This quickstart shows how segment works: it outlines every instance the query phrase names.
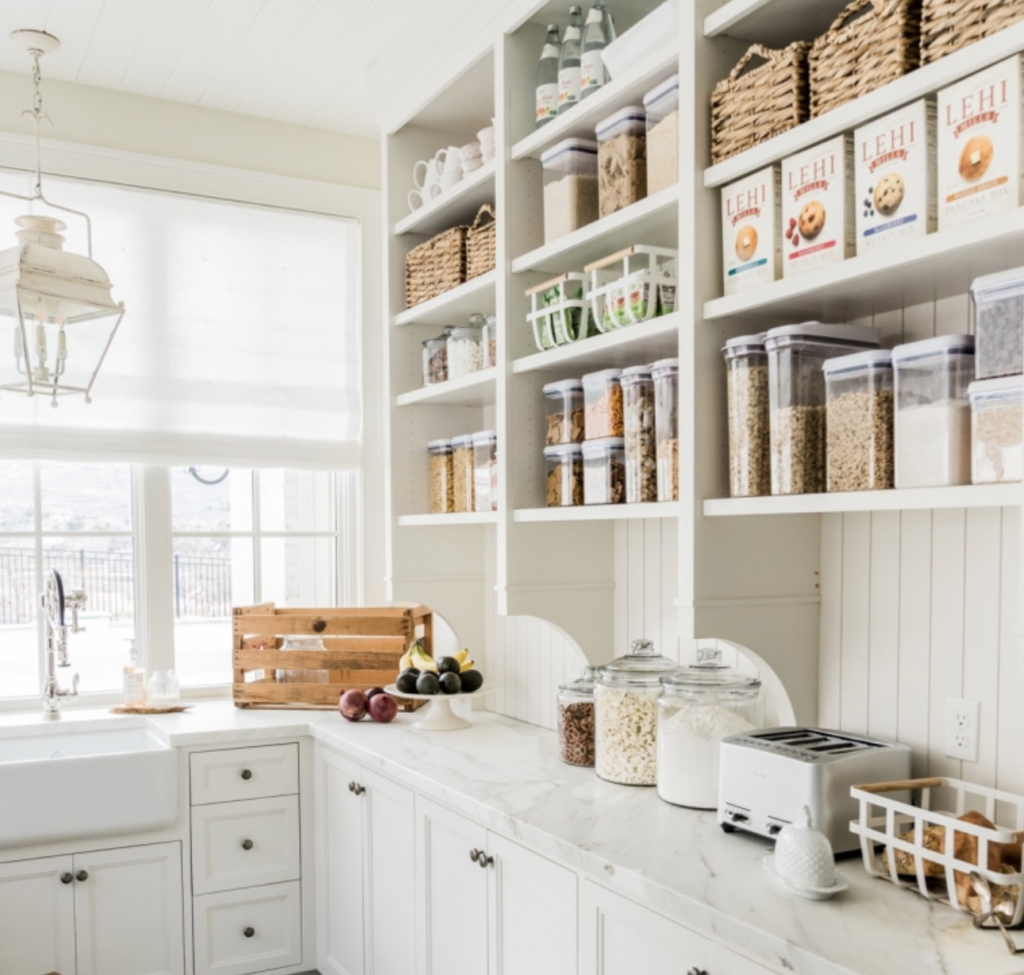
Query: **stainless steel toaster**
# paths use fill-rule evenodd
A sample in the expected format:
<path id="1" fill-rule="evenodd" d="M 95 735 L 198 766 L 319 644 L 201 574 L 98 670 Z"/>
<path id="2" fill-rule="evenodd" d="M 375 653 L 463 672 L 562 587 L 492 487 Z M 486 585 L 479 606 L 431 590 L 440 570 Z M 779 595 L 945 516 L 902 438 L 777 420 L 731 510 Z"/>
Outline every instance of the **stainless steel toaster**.
<path id="1" fill-rule="evenodd" d="M 721 742 L 718 821 L 726 831 L 740 829 L 772 839 L 787 823 L 800 822 L 801 807 L 810 807 L 813 825 L 828 837 L 836 854 L 857 849 L 860 840 L 849 830 L 849 822 L 858 816 L 857 802 L 850 795 L 851 786 L 874 782 L 906 780 L 911 774 L 911 750 L 908 746 L 866 737 L 810 728 L 772 728 L 729 736 Z"/>

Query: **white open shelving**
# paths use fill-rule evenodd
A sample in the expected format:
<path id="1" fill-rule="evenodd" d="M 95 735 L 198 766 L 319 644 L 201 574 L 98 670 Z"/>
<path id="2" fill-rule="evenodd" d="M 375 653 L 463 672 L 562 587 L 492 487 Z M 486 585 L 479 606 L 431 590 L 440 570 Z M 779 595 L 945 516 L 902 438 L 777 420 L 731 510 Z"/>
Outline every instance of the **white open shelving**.
<path id="1" fill-rule="evenodd" d="M 471 223 L 482 204 L 495 202 L 495 179 L 496 163 L 492 160 L 458 182 L 450 189 L 401 219 L 394 226 L 395 237 L 407 234 L 434 235 L 456 225 Z"/>
<path id="2" fill-rule="evenodd" d="M 609 505 L 599 505 L 568 507 L 518 509 L 514 511 L 514 521 L 521 523 L 542 523 L 639 520 L 653 519 L 678 518 L 680 511 L 678 502 L 662 502 Z"/>
<path id="3" fill-rule="evenodd" d="M 497 523 L 498 512 L 473 512 L 438 514 L 399 515 L 397 520 L 399 527 L 443 527 L 466 526 L 493 525 Z"/>
<path id="4" fill-rule="evenodd" d="M 454 405 L 475 407 L 495 404 L 496 391 L 497 369 L 492 367 L 459 378 L 424 387 L 396 396 L 396 403 L 400 408 L 421 405 L 449 406 Z"/>
<path id="5" fill-rule="evenodd" d="M 706 38 L 725 36 L 752 43 L 757 42 L 770 47 L 784 47 L 796 39 L 812 40 L 826 31 L 839 13 L 847 4 L 848 0 L 731 0 L 704 18 L 703 31 Z"/>
<path id="6" fill-rule="evenodd" d="M 395 326 L 401 326 L 414 324 L 429 325 L 446 325 L 468 317 L 472 313 L 480 312 L 484 308 L 494 306 L 497 272 L 491 271 L 412 308 L 401 311 L 395 317 Z"/>

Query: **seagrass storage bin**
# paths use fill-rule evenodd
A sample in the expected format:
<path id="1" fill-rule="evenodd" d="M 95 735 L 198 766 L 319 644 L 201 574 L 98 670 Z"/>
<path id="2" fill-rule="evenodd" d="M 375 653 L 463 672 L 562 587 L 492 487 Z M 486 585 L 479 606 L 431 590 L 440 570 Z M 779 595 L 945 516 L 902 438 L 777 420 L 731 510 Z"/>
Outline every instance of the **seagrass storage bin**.
<path id="1" fill-rule="evenodd" d="M 341 692 L 352 689 L 365 690 L 393 682 L 398 673 L 400 658 L 416 639 L 420 639 L 427 653 L 432 655 L 432 611 L 422 606 L 339 609 L 277 609 L 273 603 L 233 608 L 233 698 L 237 708 L 318 709 L 337 708 Z M 278 670 L 328 671 L 328 683 L 300 683 L 279 681 Z M 326 650 L 280 650 L 284 635 L 321 637 Z M 419 702 L 399 701 L 399 709 L 412 710 L 407 705 Z"/>
<path id="2" fill-rule="evenodd" d="M 884 85 L 916 69 L 920 64 L 921 0 L 855 0 L 841 12 L 827 32 L 815 40 L 809 53 L 810 117 L 817 117 Z"/>
<path id="3" fill-rule="evenodd" d="M 496 265 L 496 214 L 494 206 L 490 204 L 484 204 L 477 213 L 473 223 L 467 234 L 467 260 L 466 279 L 470 280 L 494 269 Z"/>
<path id="4" fill-rule="evenodd" d="M 1024 18 L 1024 0 L 923 0 L 921 38 L 921 59 L 924 64 L 931 63 L 959 49 L 991 35 Z"/>
<path id="5" fill-rule="evenodd" d="M 783 49 L 771 49 L 759 44 L 752 45 L 725 79 L 715 85 L 711 100 L 712 131 L 711 136 L 712 162 L 717 163 L 797 126 L 808 118 L 809 104 L 807 73 L 808 44 L 799 40 Z M 747 70 L 756 57 L 763 59 L 764 63 Z"/>
<path id="6" fill-rule="evenodd" d="M 406 307 L 411 308 L 458 286 L 467 280 L 467 226 L 459 225 L 443 232 L 417 246 L 407 254 L 405 262 L 405 285 Z"/>

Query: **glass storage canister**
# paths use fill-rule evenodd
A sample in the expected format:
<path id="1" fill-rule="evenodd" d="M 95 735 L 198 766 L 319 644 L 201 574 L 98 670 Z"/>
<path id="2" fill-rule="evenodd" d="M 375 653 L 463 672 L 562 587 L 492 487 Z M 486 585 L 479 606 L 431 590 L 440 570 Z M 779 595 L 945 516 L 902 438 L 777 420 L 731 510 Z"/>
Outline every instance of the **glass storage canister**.
<path id="1" fill-rule="evenodd" d="M 178 706 L 181 700 L 180 689 L 180 682 L 175 673 L 174 669 L 155 669 L 150 677 L 147 686 L 146 706 L 152 708 L 165 708 Z"/>
<path id="2" fill-rule="evenodd" d="M 586 441 L 582 446 L 584 487 L 583 492 L 585 505 L 622 504 L 625 500 L 625 455 L 624 437 L 612 437 L 593 441 Z"/>
<path id="3" fill-rule="evenodd" d="M 588 767 L 594 765 L 594 687 L 597 669 L 587 666 L 582 677 L 572 683 L 560 685 L 557 699 L 558 707 L 558 721 L 559 751 L 561 760 L 567 764 Z"/>
<path id="4" fill-rule="evenodd" d="M 607 216 L 647 197 L 646 116 L 642 106 L 627 106 L 597 124 L 596 131 L 598 146 L 599 211 L 601 217 Z"/>
<path id="5" fill-rule="evenodd" d="M 447 352 L 448 356 L 448 380 L 455 380 L 479 371 L 483 368 L 483 330 L 481 326 L 474 324 L 453 328 L 448 338 Z"/>
<path id="6" fill-rule="evenodd" d="M 431 514 L 440 514 L 454 512 L 454 479 L 452 442 L 447 439 L 438 439 L 427 443 L 429 466 L 429 506 Z"/>
<path id="7" fill-rule="evenodd" d="M 608 369 L 599 372 L 583 375 L 582 380 L 585 409 L 585 440 L 591 440 L 624 436 L 623 400 L 620 380 L 621 369 Z"/>
<path id="8" fill-rule="evenodd" d="M 483 330 L 483 369 L 492 368 L 497 365 L 497 320 L 495 315 L 488 315 L 485 319 Z"/>
<path id="9" fill-rule="evenodd" d="M 769 358 L 769 394 L 772 495 L 823 493 L 826 486 L 826 396 L 822 365 L 829 359 L 879 346 L 878 332 L 867 326 L 833 325 L 809 322 L 771 329 L 767 333 L 765 342 Z"/>
<path id="10" fill-rule="evenodd" d="M 1024 268 L 1017 268 L 976 279 L 971 288 L 975 315 L 976 361 L 976 379 L 980 380 L 1024 373 Z"/>
<path id="11" fill-rule="evenodd" d="M 657 501 L 677 501 L 679 497 L 678 375 L 679 369 L 679 359 L 662 359 L 650 365 L 655 391 L 655 414 L 657 449 Z"/>
<path id="12" fill-rule="evenodd" d="M 584 502 L 584 472 L 582 448 L 580 444 L 559 444 L 545 447 L 544 452 L 546 479 L 546 507 L 581 506 Z"/>
<path id="13" fill-rule="evenodd" d="M 826 456 L 828 492 L 852 492 L 891 489 L 894 485 L 894 406 L 892 354 L 886 350 L 870 350 L 827 360 L 823 366 L 826 389 Z"/>
<path id="14" fill-rule="evenodd" d="M 329 683 L 329 672 L 325 670 L 319 670 L 298 669 L 296 670 L 277 670 L 277 679 L 279 683 Z M 284 635 L 281 648 L 282 652 L 295 651 L 326 651 L 322 638 L 317 636 L 295 635 Z"/>
<path id="15" fill-rule="evenodd" d="M 452 438 L 453 464 L 453 511 L 458 513 L 475 511 L 475 460 L 473 436 L 469 434 Z"/>
<path id="16" fill-rule="evenodd" d="M 645 95 L 643 101 L 646 115 L 647 192 L 650 196 L 679 181 L 679 74 L 672 76 Z"/>
<path id="17" fill-rule="evenodd" d="M 474 484 L 475 508 L 476 512 L 497 511 L 497 436 L 494 430 L 474 433 L 472 438 L 474 457 Z"/>
<path id="18" fill-rule="evenodd" d="M 658 487 L 655 438 L 655 399 L 654 386 L 649 366 L 635 366 L 623 370 L 620 380 L 623 395 L 626 497 L 626 503 L 653 502 L 658 499 Z"/>
<path id="19" fill-rule="evenodd" d="M 583 441 L 585 431 L 583 386 L 581 381 L 576 379 L 568 379 L 547 384 L 543 388 L 546 424 L 545 444 L 549 446 L 558 444 L 579 443 Z"/>
<path id="20" fill-rule="evenodd" d="M 657 703 L 661 690 L 661 679 L 672 675 L 679 668 L 675 662 L 656 653 L 652 641 L 641 639 L 631 643 L 631 652 L 600 668 L 594 691 L 595 717 L 595 768 L 599 777 L 611 782 L 630 785 L 654 786 L 657 780 Z"/>
<path id="21" fill-rule="evenodd" d="M 730 496 L 735 497 L 752 497 L 765 496 L 771 494 L 771 469 L 770 454 L 768 356 L 765 346 L 765 333 L 730 338 L 723 349 L 726 367 L 729 445 Z"/>
<path id="22" fill-rule="evenodd" d="M 1009 376 L 971 383 L 968 392 L 971 406 L 972 426 L 972 480 L 974 484 L 1008 483 L 1021 482 L 1024 470 L 1024 433 L 1021 428 L 1024 417 L 1024 376 Z"/>
<path id="23" fill-rule="evenodd" d="M 657 744 L 657 784 L 659 797 L 672 804 L 699 809 L 718 809 L 720 741 L 731 735 L 743 733 L 762 726 L 764 707 L 760 679 L 724 665 L 718 648 L 698 648 L 696 664 L 661 679 L 663 691 L 658 701 Z"/>
<path id="24" fill-rule="evenodd" d="M 895 377 L 895 412 L 896 488 L 966 485 L 971 483 L 971 411 L 967 393 L 975 371 L 974 338 L 969 335 L 950 335 L 897 346 L 892 354 Z"/>
<path id="25" fill-rule="evenodd" d="M 447 345 L 451 327 L 446 327 L 442 335 L 427 340 L 422 343 L 423 377 L 423 384 L 427 386 L 445 382 L 448 378 L 448 358 Z"/>
<path id="26" fill-rule="evenodd" d="M 542 154 L 544 217 L 544 243 L 549 243 L 593 222 L 598 219 L 598 145 L 596 141 L 572 138 L 564 140 Z"/>

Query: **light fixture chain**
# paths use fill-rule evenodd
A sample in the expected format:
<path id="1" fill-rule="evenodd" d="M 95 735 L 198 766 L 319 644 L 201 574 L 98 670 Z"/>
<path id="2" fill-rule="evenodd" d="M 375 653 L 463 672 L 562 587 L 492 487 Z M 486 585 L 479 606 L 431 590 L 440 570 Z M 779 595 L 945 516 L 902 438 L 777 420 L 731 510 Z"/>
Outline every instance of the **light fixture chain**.
<path id="1" fill-rule="evenodd" d="M 43 101 L 41 89 L 41 77 L 40 57 L 44 52 L 36 48 L 30 51 L 33 62 L 32 78 L 34 87 L 33 106 L 31 111 L 26 110 L 23 114 L 31 117 L 33 121 L 35 138 L 36 172 L 36 181 L 33 195 L 35 199 L 42 199 L 41 146 L 41 139 L 40 126 L 42 121 L 50 121 L 43 109 Z"/>

